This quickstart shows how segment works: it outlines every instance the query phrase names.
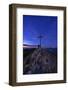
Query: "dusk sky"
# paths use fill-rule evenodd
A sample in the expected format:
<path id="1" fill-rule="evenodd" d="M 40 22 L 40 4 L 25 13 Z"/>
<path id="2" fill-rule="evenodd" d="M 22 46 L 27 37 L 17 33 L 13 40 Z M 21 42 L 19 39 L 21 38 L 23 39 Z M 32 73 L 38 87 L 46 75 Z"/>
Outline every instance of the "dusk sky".
<path id="1" fill-rule="evenodd" d="M 39 45 L 39 41 L 38 36 L 41 34 L 43 37 L 41 42 L 42 46 L 44 46 L 48 48 L 56 48 L 57 46 L 57 17 L 55 16 L 37 16 L 27 15 L 23 15 L 23 33 L 24 41 L 23 39 L 24 44 L 33 45 Z"/>

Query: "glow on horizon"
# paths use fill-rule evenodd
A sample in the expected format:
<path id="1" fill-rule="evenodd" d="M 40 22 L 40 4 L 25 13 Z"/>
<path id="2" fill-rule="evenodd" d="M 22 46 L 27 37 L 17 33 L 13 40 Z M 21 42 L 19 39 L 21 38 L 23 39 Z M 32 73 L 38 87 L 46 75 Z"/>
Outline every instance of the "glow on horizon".
<path id="1" fill-rule="evenodd" d="M 23 40 L 23 44 L 32 45 L 39 45 L 37 41 L 37 43 L 31 42 L 33 41 Z"/>

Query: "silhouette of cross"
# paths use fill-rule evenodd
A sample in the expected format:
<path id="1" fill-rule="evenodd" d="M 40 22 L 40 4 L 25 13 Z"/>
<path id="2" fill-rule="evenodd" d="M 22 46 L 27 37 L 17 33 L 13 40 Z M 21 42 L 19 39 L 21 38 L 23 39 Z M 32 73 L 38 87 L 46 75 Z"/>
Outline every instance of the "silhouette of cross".
<path id="1" fill-rule="evenodd" d="M 40 41 L 39 40 L 40 44 L 39 42 L 39 46 L 41 49 L 41 41 L 43 37 L 44 36 L 40 35 L 38 37 Z"/>

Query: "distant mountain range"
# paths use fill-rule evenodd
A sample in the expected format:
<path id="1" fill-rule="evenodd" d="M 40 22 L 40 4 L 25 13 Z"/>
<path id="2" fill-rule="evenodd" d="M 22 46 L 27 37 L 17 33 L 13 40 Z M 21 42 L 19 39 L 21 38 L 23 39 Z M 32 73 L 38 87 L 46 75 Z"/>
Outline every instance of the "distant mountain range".
<path id="1" fill-rule="evenodd" d="M 33 45 L 23 44 L 23 48 L 38 48 L 40 46 L 38 45 Z M 42 48 L 50 48 L 50 52 L 52 48 L 57 49 L 57 47 L 48 47 L 42 46 Z"/>
<path id="2" fill-rule="evenodd" d="M 23 48 L 38 48 L 38 45 L 33 45 L 23 44 Z"/>

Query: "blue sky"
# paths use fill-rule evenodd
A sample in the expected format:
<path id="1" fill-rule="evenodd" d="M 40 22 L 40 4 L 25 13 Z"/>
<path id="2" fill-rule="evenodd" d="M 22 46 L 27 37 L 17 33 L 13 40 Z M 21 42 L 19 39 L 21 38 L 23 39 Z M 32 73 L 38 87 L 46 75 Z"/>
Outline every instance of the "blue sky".
<path id="1" fill-rule="evenodd" d="M 27 15 L 23 15 L 23 33 L 24 41 L 23 39 L 24 44 L 34 45 L 38 45 L 39 43 L 38 35 L 39 37 L 40 33 L 43 37 L 41 42 L 42 44 L 42 46 L 44 46 L 48 48 L 56 48 L 57 46 L 57 17 L 55 16 L 37 16 Z"/>

